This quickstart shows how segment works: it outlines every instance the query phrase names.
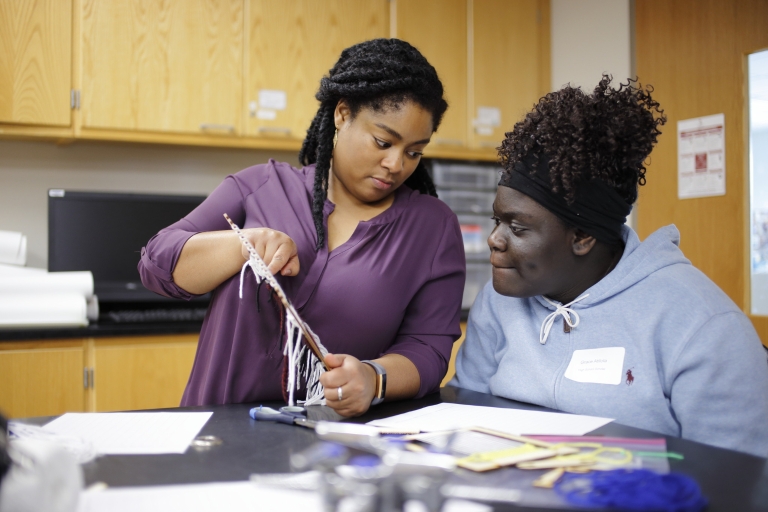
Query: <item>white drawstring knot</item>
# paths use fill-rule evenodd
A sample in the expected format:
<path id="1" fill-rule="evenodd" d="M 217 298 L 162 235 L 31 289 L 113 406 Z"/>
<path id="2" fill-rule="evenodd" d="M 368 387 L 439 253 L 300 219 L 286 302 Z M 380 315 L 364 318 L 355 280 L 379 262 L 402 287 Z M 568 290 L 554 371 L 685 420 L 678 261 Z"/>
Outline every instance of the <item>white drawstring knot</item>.
<path id="1" fill-rule="evenodd" d="M 580 319 L 578 313 L 572 309 L 570 309 L 570 306 L 583 299 L 589 296 L 589 294 L 585 294 L 564 305 L 562 305 L 543 296 L 541 297 L 550 304 L 556 307 L 556 310 L 548 315 L 542 324 L 540 332 L 540 342 L 543 346 L 546 342 L 550 331 L 554 322 L 558 315 L 562 316 L 564 320 L 570 327 L 572 329 L 578 326 Z M 573 315 L 575 321 L 572 321 L 570 315 Z"/>

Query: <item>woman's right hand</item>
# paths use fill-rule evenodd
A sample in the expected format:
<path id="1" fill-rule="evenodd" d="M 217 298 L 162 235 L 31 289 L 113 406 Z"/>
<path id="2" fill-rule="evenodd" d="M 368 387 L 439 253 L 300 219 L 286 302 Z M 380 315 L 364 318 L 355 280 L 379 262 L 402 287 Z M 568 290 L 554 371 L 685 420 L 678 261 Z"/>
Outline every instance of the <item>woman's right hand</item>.
<path id="1" fill-rule="evenodd" d="M 294 276 L 298 274 L 300 266 L 297 247 L 294 241 L 285 233 L 267 228 L 249 228 L 241 230 L 243 234 L 249 241 L 273 274 L 279 273 L 284 276 Z M 245 259 L 249 258 L 247 249 L 242 245 L 241 252 Z"/>
<path id="2" fill-rule="evenodd" d="M 240 272 L 244 262 L 248 259 L 248 254 L 237 234 L 231 230 L 197 233 L 186 241 L 172 274 L 173 279 L 177 286 L 192 294 L 199 295 L 209 292 L 234 275 Z M 267 228 L 249 228 L 241 230 L 274 275 L 278 273 L 285 276 L 296 276 L 300 270 L 296 243 L 285 233 Z"/>

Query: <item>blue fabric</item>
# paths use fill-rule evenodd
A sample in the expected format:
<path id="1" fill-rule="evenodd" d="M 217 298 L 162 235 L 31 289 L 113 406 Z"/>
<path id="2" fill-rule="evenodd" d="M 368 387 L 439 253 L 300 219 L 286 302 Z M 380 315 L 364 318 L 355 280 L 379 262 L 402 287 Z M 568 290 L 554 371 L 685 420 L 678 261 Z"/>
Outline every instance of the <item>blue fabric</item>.
<path id="1" fill-rule="evenodd" d="M 522 299 L 502 296 L 488 283 L 477 298 L 470 313 L 465 341 L 458 354 L 453 385 L 569 412 L 614 418 L 619 423 L 766 457 L 768 453 L 768 368 L 765 351 L 750 321 L 712 281 L 690 264 L 678 248 L 679 233 L 675 226 L 663 227 L 641 243 L 635 232 L 625 226 L 623 233 L 626 246 L 622 258 L 614 270 L 584 293 L 590 296 L 571 306 L 580 316 L 580 324 L 569 333 L 564 332 L 561 316 L 557 318 L 545 345 L 539 343 L 539 330 L 546 316 L 555 309 L 540 296 Z M 622 371 L 630 370 L 635 380 L 617 385 L 576 382 L 563 377 L 574 350 L 624 346 L 626 351 Z"/>
<path id="2" fill-rule="evenodd" d="M 580 507 L 599 508 L 611 507 L 619 510 L 679 512 L 700 512 L 708 506 L 708 500 L 702 495 L 698 484 L 689 476 L 677 473 L 659 474 L 643 469 L 617 469 L 608 471 L 595 471 L 585 474 L 566 473 L 555 485 L 555 491 L 569 503 Z"/>

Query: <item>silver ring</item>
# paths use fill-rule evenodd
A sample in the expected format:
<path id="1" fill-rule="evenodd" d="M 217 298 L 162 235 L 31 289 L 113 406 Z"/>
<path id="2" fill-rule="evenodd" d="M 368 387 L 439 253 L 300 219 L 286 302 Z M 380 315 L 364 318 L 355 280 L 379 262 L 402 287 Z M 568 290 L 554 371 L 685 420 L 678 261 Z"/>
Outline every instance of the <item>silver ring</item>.
<path id="1" fill-rule="evenodd" d="M 198 449 L 205 449 L 222 444 L 222 440 L 216 436 L 208 435 L 202 435 L 193 439 L 190 444 L 193 448 Z"/>
<path id="2" fill-rule="evenodd" d="M 337 390 L 338 401 L 342 401 L 343 398 L 342 387 L 338 387 Z"/>

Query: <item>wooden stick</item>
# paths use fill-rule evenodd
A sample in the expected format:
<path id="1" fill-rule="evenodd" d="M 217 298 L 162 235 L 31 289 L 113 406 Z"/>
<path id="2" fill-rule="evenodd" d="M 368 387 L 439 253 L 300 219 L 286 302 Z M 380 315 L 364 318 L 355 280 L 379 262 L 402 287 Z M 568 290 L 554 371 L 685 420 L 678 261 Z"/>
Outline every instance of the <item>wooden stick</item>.
<path id="1" fill-rule="evenodd" d="M 541 476 L 533 482 L 533 486 L 543 488 L 552 489 L 556 483 L 563 475 L 565 471 L 565 468 L 556 468 L 547 472 Z"/>

